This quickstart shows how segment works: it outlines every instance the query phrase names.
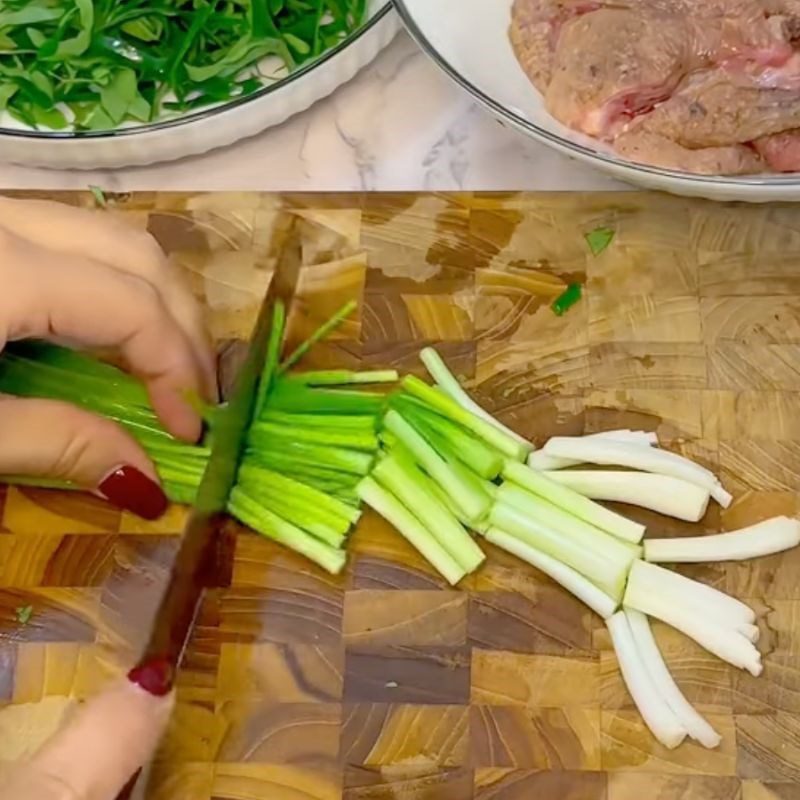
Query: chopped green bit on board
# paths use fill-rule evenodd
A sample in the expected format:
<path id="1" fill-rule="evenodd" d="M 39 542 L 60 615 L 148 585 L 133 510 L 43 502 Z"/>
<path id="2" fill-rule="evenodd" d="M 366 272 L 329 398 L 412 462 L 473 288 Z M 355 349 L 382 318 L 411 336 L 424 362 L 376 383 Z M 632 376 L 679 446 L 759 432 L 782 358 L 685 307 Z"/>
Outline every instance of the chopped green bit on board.
<path id="1" fill-rule="evenodd" d="M 106 208 L 108 204 L 104 191 L 99 187 L 94 185 L 90 185 L 89 188 L 90 191 L 93 196 L 96 206 L 100 208 Z"/>
<path id="2" fill-rule="evenodd" d="M 615 231 L 608 227 L 599 227 L 585 234 L 585 238 L 590 250 L 594 256 L 598 256 L 610 245 L 613 240 L 615 235 Z"/>
<path id="3" fill-rule="evenodd" d="M 582 289 L 580 284 L 574 283 L 569 285 L 565 291 L 553 302 L 551 307 L 554 313 L 558 316 L 562 316 L 574 305 L 579 302 L 582 296 Z"/>
<path id="4" fill-rule="evenodd" d="M 16 621 L 22 625 L 26 625 L 32 617 L 33 613 L 33 606 L 31 605 L 16 608 L 15 613 Z"/>

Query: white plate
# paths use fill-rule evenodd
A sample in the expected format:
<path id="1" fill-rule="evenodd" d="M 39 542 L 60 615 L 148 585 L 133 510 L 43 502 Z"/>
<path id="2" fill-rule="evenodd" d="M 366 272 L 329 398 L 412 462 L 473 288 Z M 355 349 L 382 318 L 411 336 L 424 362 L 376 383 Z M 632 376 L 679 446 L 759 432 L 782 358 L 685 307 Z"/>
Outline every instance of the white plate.
<path id="1" fill-rule="evenodd" d="M 545 109 L 541 96 L 529 81 L 516 60 L 508 37 L 512 0 L 395 0 L 395 5 L 409 32 L 441 68 L 501 120 L 561 152 L 602 170 L 617 178 L 652 189 L 719 200 L 762 202 L 773 200 L 800 200 L 800 174 L 721 177 L 700 176 L 635 163 L 617 156 L 602 144 L 568 129 L 555 120 Z"/>
<path id="2" fill-rule="evenodd" d="M 369 0 L 369 21 L 359 30 L 317 60 L 287 77 L 245 98 L 159 123 L 129 127 L 115 131 L 79 134 L 35 131 L 0 127 L 0 160 L 29 166 L 62 169 L 90 169 L 145 165 L 200 154 L 256 134 L 306 109 L 351 79 L 392 41 L 400 26 L 389 0 Z"/>

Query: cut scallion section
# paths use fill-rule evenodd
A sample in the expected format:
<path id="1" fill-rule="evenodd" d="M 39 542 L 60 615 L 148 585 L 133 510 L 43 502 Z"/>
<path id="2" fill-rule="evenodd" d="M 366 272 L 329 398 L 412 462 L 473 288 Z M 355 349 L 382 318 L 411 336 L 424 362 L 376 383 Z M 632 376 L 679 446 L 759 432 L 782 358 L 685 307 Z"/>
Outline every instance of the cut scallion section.
<path id="1" fill-rule="evenodd" d="M 362 385 L 391 383 L 399 380 L 399 374 L 394 370 L 364 371 L 357 372 L 346 370 L 327 370 L 292 374 L 292 379 L 300 383 L 310 386 Z"/>
<path id="2" fill-rule="evenodd" d="M 467 519 L 478 521 L 489 511 L 490 501 L 483 495 L 477 495 L 472 486 L 458 475 L 451 465 L 447 463 L 412 425 L 396 411 L 392 409 L 385 415 L 384 424 L 410 452 L 414 459 L 451 498 L 453 502 L 462 512 Z"/>
<path id="3" fill-rule="evenodd" d="M 740 530 L 708 536 L 649 540 L 644 543 L 644 557 L 647 562 L 706 562 L 743 560 L 777 553 L 794 547 L 800 544 L 800 521 L 786 517 L 777 517 Z"/>
<path id="4" fill-rule="evenodd" d="M 466 574 L 466 570 L 439 542 L 425 525 L 394 495 L 371 478 L 367 477 L 358 484 L 357 491 L 360 498 L 395 527 L 439 572 L 451 585 L 457 584 Z"/>
<path id="5" fill-rule="evenodd" d="M 531 448 L 530 443 L 521 436 L 497 420 L 470 397 L 450 371 L 439 354 L 433 347 L 423 348 L 419 356 L 439 389 L 466 410 L 502 431 L 525 447 Z"/>
<path id="6" fill-rule="evenodd" d="M 637 647 L 627 617 L 621 610 L 606 621 L 625 683 L 636 705 L 649 729 L 662 744 L 669 749 L 677 747 L 685 737 L 687 732 L 672 709 L 661 695 Z"/>
<path id="7" fill-rule="evenodd" d="M 374 478 L 399 499 L 431 532 L 444 549 L 470 574 L 483 562 L 485 555 L 457 519 L 439 499 L 431 489 L 432 482 L 413 463 L 390 456 L 380 461 L 372 472 Z"/>
<path id="8" fill-rule="evenodd" d="M 522 510 L 503 502 L 496 502 L 492 508 L 489 517 L 492 526 L 515 536 L 532 547 L 567 565 L 584 576 L 616 601 L 621 599 L 624 589 L 629 567 L 629 560 L 598 552 L 593 548 L 587 548 L 583 537 L 570 533 L 556 531 L 530 518 Z"/>
<path id="9" fill-rule="evenodd" d="M 338 574 L 343 568 L 346 562 L 346 553 L 316 538 L 270 511 L 254 500 L 242 489 L 235 487 L 231 494 L 229 505 L 231 513 L 247 526 L 303 555 L 316 563 L 332 574 Z"/>
<path id="10" fill-rule="evenodd" d="M 645 532 L 645 526 L 632 521 L 603 507 L 575 491 L 548 478 L 524 465 L 517 462 L 507 461 L 503 469 L 503 477 L 511 481 L 586 522 L 621 539 L 635 544 L 640 542 Z"/>
<path id="11" fill-rule="evenodd" d="M 559 470 L 543 473 L 547 478 L 591 499 L 620 502 L 647 508 L 662 514 L 690 522 L 697 522 L 705 515 L 710 498 L 709 491 L 697 485 L 674 477 L 643 472 L 604 470 Z"/>
<path id="12" fill-rule="evenodd" d="M 519 538 L 494 527 L 489 527 L 485 534 L 487 541 L 525 561 L 543 572 L 584 603 L 605 620 L 613 614 L 620 604 L 575 570 L 558 560 L 537 549 Z"/>
<path id="13" fill-rule="evenodd" d="M 721 737 L 687 700 L 675 682 L 666 665 L 651 630 L 647 617 L 640 612 L 630 609 L 624 609 L 638 653 L 659 694 L 671 709 L 689 736 L 708 748 L 713 749 L 719 745 Z"/>
<path id="14" fill-rule="evenodd" d="M 433 387 L 429 386 L 414 376 L 407 376 L 401 381 L 404 389 L 430 406 L 441 414 L 462 425 L 509 458 L 523 462 L 532 449 L 532 445 L 521 442 L 480 417 L 465 409 L 447 395 Z"/>

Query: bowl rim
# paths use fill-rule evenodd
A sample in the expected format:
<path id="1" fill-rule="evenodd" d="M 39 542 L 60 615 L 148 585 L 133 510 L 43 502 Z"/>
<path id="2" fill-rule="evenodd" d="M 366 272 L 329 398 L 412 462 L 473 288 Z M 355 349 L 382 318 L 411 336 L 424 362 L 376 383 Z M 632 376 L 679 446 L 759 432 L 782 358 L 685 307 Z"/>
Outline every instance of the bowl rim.
<path id="1" fill-rule="evenodd" d="M 54 141 L 81 141 L 109 139 L 142 135 L 186 125 L 214 117 L 256 101 L 290 85 L 337 56 L 345 49 L 366 35 L 393 11 L 393 0 L 384 0 L 384 5 L 380 8 L 360 27 L 332 48 L 285 77 L 246 96 L 235 98 L 219 105 L 212 106 L 181 116 L 131 127 L 100 131 L 45 131 L 0 127 L 0 137 Z"/>
<path id="2" fill-rule="evenodd" d="M 404 25 L 411 36 L 433 61 L 452 79 L 498 117 L 507 121 L 542 142 L 584 161 L 599 161 L 611 171 L 618 171 L 646 173 L 657 178 L 709 186 L 748 187 L 775 187 L 800 186 L 800 172 L 788 173 L 764 174 L 756 176 L 709 176 L 657 167 L 608 155 L 540 127 L 496 100 L 474 84 L 452 65 L 432 43 L 417 22 L 413 12 L 408 9 L 405 0 L 393 0 L 394 5 Z"/>

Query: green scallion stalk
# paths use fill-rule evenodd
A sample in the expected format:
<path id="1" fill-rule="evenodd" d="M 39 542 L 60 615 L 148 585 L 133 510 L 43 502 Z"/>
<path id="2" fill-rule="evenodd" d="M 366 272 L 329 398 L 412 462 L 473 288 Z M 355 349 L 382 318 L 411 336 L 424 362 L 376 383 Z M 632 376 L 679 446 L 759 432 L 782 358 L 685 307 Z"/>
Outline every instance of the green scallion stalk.
<path id="1" fill-rule="evenodd" d="M 249 438 L 250 450 L 258 453 L 264 459 L 279 457 L 344 472 L 360 475 L 367 475 L 375 458 L 372 453 L 346 448 L 315 444 L 261 436 L 255 431 Z"/>
<path id="2" fill-rule="evenodd" d="M 467 519 L 477 521 L 483 518 L 489 509 L 490 503 L 484 495 L 476 495 L 473 487 L 459 476 L 449 463 L 445 461 L 414 427 L 396 410 L 390 409 L 385 416 L 384 424 L 389 431 L 395 435 L 410 452 L 415 460 L 448 494 Z"/>
<path id="3" fill-rule="evenodd" d="M 420 351 L 420 357 L 437 386 L 442 392 L 468 411 L 501 430 L 524 446 L 529 447 L 529 442 L 495 418 L 471 398 L 448 368 L 444 361 L 435 349 L 429 346 Z"/>
<path id="4" fill-rule="evenodd" d="M 609 555 L 622 559 L 626 559 L 631 563 L 642 555 L 642 548 L 614 537 L 609 534 L 545 500 L 513 484 L 505 483 L 498 488 L 497 500 L 514 506 L 526 514 L 529 518 L 558 532 L 578 538 L 583 542 L 585 548 L 600 555 Z"/>
<path id="5" fill-rule="evenodd" d="M 341 523 L 333 524 L 328 520 L 315 513 L 307 507 L 290 498 L 282 497 L 278 495 L 267 495 L 263 491 L 252 490 L 252 498 L 264 509 L 270 511 L 309 534 L 333 547 L 341 549 L 346 539 L 346 535 L 350 526 Z M 248 485 L 239 485 L 243 491 L 250 491 Z"/>
<path id="6" fill-rule="evenodd" d="M 626 559 L 614 558 L 606 554 L 598 554 L 593 550 L 586 547 L 583 539 L 555 531 L 529 518 L 522 510 L 503 502 L 496 502 L 492 508 L 489 516 L 491 525 L 521 539 L 525 543 L 547 554 L 575 570 L 588 579 L 618 602 L 621 600 L 631 562 Z"/>
<path id="7" fill-rule="evenodd" d="M 340 450 L 341 460 L 334 458 L 329 451 L 333 448 L 326 448 L 323 454 L 321 448 L 304 449 L 297 447 L 290 452 L 286 452 L 279 449 L 259 450 L 249 448 L 246 458 L 257 465 L 285 473 L 315 477 L 325 480 L 335 481 L 344 486 L 351 485 L 357 481 L 354 477 L 368 474 L 372 463 L 372 456 L 358 451 Z M 319 453 L 324 460 L 320 461 Z"/>
<path id="8" fill-rule="evenodd" d="M 289 413 L 268 408 L 263 411 L 259 417 L 260 422 L 310 429 L 314 428 L 369 432 L 375 432 L 377 428 L 377 417 L 373 415 L 340 415 L 326 414 L 322 415 L 310 414 Z"/>
<path id="9" fill-rule="evenodd" d="M 281 300 L 277 300 L 273 306 L 270 335 L 267 347 L 267 353 L 258 386 L 255 408 L 255 416 L 258 417 L 265 405 L 274 383 L 280 357 L 280 352 L 286 325 L 286 312 L 285 305 Z"/>
<path id="10" fill-rule="evenodd" d="M 380 414 L 386 399 L 381 394 L 361 391 L 314 389 L 287 377 L 276 382 L 269 399 L 269 409 L 286 412 L 301 413 L 363 416 Z"/>
<path id="11" fill-rule="evenodd" d="M 465 570 L 436 539 L 428 528 L 394 495 L 368 476 L 358 484 L 357 491 L 360 499 L 388 521 L 434 566 L 451 585 L 457 584 L 466 574 Z"/>
<path id="12" fill-rule="evenodd" d="M 460 424 L 509 458 L 522 462 L 532 450 L 532 446 L 524 444 L 464 408 L 451 398 L 435 388 L 428 385 L 414 376 L 405 376 L 402 381 L 402 387 L 412 395 L 422 400 L 441 414 Z"/>
<path id="13" fill-rule="evenodd" d="M 280 492 L 312 507 L 320 509 L 351 524 L 355 524 L 360 516 L 360 512 L 325 493 L 306 484 L 280 474 L 271 470 L 259 467 L 245 460 L 239 470 L 237 480 L 240 484 L 253 486 L 268 487 L 276 492 Z"/>
<path id="14" fill-rule="evenodd" d="M 289 445 L 300 443 L 320 447 L 338 447 L 373 453 L 378 447 L 378 439 L 375 433 L 342 429 L 314 427 L 308 428 L 256 421 L 250 429 L 249 440 L 252 447 L 281 447 L 283 442 Z"/>
<path id="15" fill-rule="evenodd" d="M 504 458 L 499 452 L 472 435 L 462 427 L 439 415 L 402 402 L 402 394 L 398 399 L 397 407 L 439 450 L 442 446 L 477 474 L 486 479 L 492 479 L 498 476 L 504 464 Z"/>
<path id="16" fill-rule="evenodd" d="M 279 369 L 279 374 L 283 374 L 298 362 L 319 342 L 326 338 L 348 318 L 357 307 L 357 302 L 349 301 L 328 320 L 324 323 L 306 340 L 302 343 L 284 360 Z"/>
<path id="17" fill-rule="evenodd" d="M 422 473 L 412 461 L 402 460 L 396 457 L 389 457 L 382 460 L 373 470 L 372 476 L 389 491 L 397 497 L 427 528 L 442 546 L 464 569 L 468 573 L 475 571 L 485 558 L 482 551 L 452 513 L 439 500 L 431 489 L 433 482 Z"/>
<path id="18" fill-rule="evenodd" d="M 236 487 L 232 491 L 229 503 L 229 509 L 233 515 L 247 526 L 305 556 L 332 574 L 339 574 L 346 563 L 346 553 L 317 539 L 263 507 L 240 488 Z"/>
<path id="19" fill-rule="evenodd" d="M 503 469 L 503 477 L 588 523 L 623 540 L 636 544 L 642 540 L 646 527 L 613 512 L 565 486 L 561 485 L 526 466 L 512 461 L 507 461 Z"/>
<path id="20" fill-rule="evenodd" d="M 292 379 L 309 386 L 327 386 L 360 385 L 392 383 L 399 380 L 399 376 L 396 370 L 364 371 L 330 370 L 291 374 Z"/>

